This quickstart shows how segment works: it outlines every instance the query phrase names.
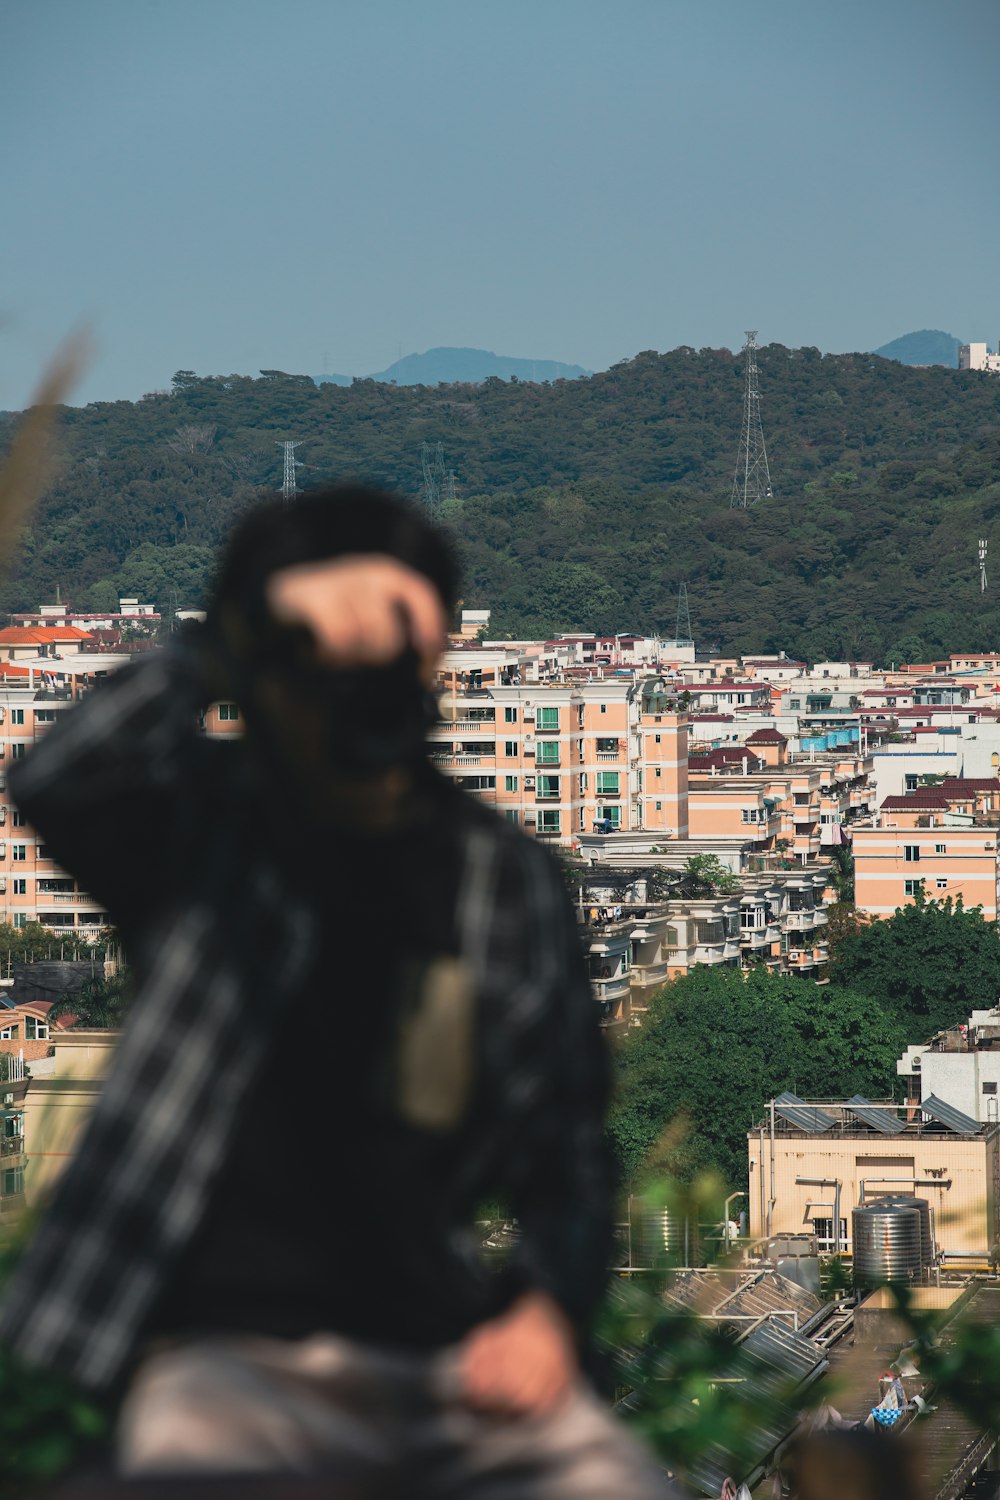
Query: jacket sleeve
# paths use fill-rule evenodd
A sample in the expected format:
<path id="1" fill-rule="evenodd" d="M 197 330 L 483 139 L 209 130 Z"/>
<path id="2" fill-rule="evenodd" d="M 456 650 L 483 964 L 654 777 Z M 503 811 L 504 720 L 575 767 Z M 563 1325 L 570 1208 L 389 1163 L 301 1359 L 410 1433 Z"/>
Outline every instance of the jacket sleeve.
<path id="1" fill-rule="evenodd" d="M 50 850 L 53 858 L 109 909 L 116 922 L 127 923 L 140 901 L 145 906 L 158 896 L 186 820 L 179 816 L 187 793 L 193 793 L 190 771 L 201 743 L 195 719 L 201 694 L 198 652 L 188 644 L 155 651 L 96 687 L 79 703 L 59 715 L 54 725 L 10 774 L 10 792 L 20 811 Z"/>
<path id="2" fill-rule="evenodd" d="M 612 1245 L 613 1166 L 604 1130 L 610 1076 L 609 1059 L 578 936 L 574 915 L 558 874 L 553 869 L 547 910 L 535 908 L 541 963 L 551 970 L 546 988 L 540 1032 L 542 1085 L 537 1106 L 529 1112 L 530 1126 L 511 1160 L 507 1186 L 511 1207 L 522 1231 L 511 1269 L 520 1284 L 549 1292 L 581 1334 L 590 1325 L 606 1283 Z M 545 965 L 545 948 L 552 957 Z"/>

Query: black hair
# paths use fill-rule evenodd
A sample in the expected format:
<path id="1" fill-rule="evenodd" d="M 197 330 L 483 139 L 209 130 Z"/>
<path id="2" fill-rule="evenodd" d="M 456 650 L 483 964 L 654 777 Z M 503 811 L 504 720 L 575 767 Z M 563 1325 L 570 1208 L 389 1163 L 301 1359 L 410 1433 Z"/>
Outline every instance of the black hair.
<path id="1" fill-rule="evenodd" d="M 450 617 L 455 607 L 459 580 L 458 562 L 448 538 L 414 505 L 392 495 L 365 486 L 345 485 L 308 493 L 289 503 L 277 498 L 253 508 L 238 522 L 223 550 L 214 581 L 209 609 L 211 617 L 223 602 L 236 602 L 253 624 L 266 619 L 264 588 L 267 578 L 280 568 L 358 553 L 378 553 L 391 556 L 422 574 L 434 585 Z"/>

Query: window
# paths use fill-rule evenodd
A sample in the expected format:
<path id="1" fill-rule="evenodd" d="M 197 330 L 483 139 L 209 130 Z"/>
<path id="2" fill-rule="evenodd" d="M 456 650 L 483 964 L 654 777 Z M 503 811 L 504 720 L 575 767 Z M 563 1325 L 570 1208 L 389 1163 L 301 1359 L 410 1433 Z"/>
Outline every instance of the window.
<path id="1" fill-rule="evenodd" d="M 541 764 L 558 765 L 560 757 L 560 748 L 559 741 L 539 741 L 536 748 L 536 763 Z"/>
<path id="2" fill-rule="evenodd" d="M 985 1095 L 997 1095 L 997 1084 L 996 1080 L 991 1082 L 983 1082 L 982 1087 L 982 1093 Z"/>
<path id="3" fill-rule="evenodd" d="M 619 749 L 619 743 L 617 738 L 598 737 L 596 744 L 597 752 L 604 754 L 617 754 Z"/>
<path id="4" fill-rule="evenodd" d="M 655 804 L 655 811 L 662 811 L 662 804 L 659 800 Z"/>
<path id="5" fill-rule="evenodd" d="M 24 928 L 27 926 L 28 918 L 26 913 L 20 912 L 14 913 L 14 922 L 13 924 L 15 928 Z"/>
<path id="6" fill-rule="evenodd" d="M 12 844 L 12 857 L 15 862 L 22 862 L 26 861 L 27 856 L 25 844 Z"/>
<path id="7" fill-rule="evenodd" d="M 516 706 L 505 706 L 504 711 L 504 722 L 509 723 L 517 723 L 517 710 Z"/>
<path id="8" fill-rule="evenodd" d="M 13 743 L 11 746 L 11 755 L 14 760 L 23 758 L 25 751 L 25 747 L 23 744 Z"/>
<path id="9" fill-rule="evenodd" d="M 505 792 L 516 792 L 518 788 L 518 777 L 509 775 L 505 777 Z"/>
<path id="10" fill-rule="evenodd" d="M 12 815 L 12 822 L 14 827 L 21 827 L 25 826 L 25 821 L 23 815 L 20 811 L 15 809 Z"/>
<path id="11" fill-rule="evenodd" d="M 948 883 L 947 878 L 938 878 L 936 881 L 936 888 L 940 890 L 947 889 Z"/>
<path id="12" fill-rule="evenodd" d="M 506 758 L 517 758 L 518 754 L 518 745 L 516 741 L 507 741 L 505 744 L 504 753 Z"/>
<path id="13" fill-rule="evenodd" d="M 24 726 L 24 708 L 15 708 L 11 710 L 11 724 Z"/>
<path id="14" fill-rule="evenodd" d="M 560 833 L 560 811 L 551 809 L 540 809 L 538 813 L 538 833 Z"/>
<path id="15" fill-rule="evenodd" d="M 602 807 L 598 807 L 597 814 L 598 818 L 606 820 L 614 827 L 620 826 L 621 810 L 619 806 L 611 805 Z"/>
<path id="16" fill-rule="evenodd" d="M 904 881 L 904 894 L 908 896 L 915 896 L 921 893 L 923 889 L 924 883 L 922 879 L 910 879 Z"/>
<path id="17" fill-rule="evenodd" d="M 920 858 L 920 845 L 904 845 L 904 862 L 919 862 Z"/>
<path id="18" fill-rule="evenodd" d="M 5 1040 L 16 1040 L 19 1036 L 19 1025 L 12 1024 L 0 1029 L 0 1039 Z"/>
<path id="19" fill-rule="evenodd" d="M 801 698 L 792 698 L 789 702 L 789 708 L 792 710 L 800 710 L 801 706 Z"/>
<path id="20" fill-rule="evenodd" d="M 219 717 L 221 721 L 237 721 L 240 717 L 240 712 L 237 704 L 229 702 L 219 703 Z"/>
<path id="21" fill-rule="evenodd" d="M 43 861 L 51 860 L 53 856 L 48 846 L 42 844 L 38 844 L 36 850 L 36 856 L 38 860 Z"/>
<path id="22" fill-rule="evenodd" d="M 606 704 L 600 704 L 600 713 L 605 714 L 607 710 L 606 708 Z"/>
<path id="23" fill-rule="evenodd" d="M 661 738 L 662 738 L 660 734 L 654 734 L 654 743 L 658 745 L 661 743 Z"/>
<path id="24" fill-rule="evenodd" d="M 935 854 L 946 854 L 946 844 L 935 844 Z"/>
<path id="25" fill-rule="evenodd" d="M 24 1167 L 3 1170 L 2 1185 L 3 1197 L 24 1193 Z"/>
<path id="26" fill-rule="evenodd" d="M 833 1218 L 817 1218 L 812 1221 L 817 1241 L 817 1250 L 823 1253 L 829 1254 L 834 1252 L 835 1248 L 841 1253 L 847 1252 L 847 1220 L 842 1218 L 840 1222 L 840 1243 L 838 1248 L 833 1245 Z"/>
<path id="27" fill-rule="evenodd" d="M 586 793 L 588 788 L 588 778 L 587 773 L 580 773 L 579 781 L 580 791 L 581 795 Z"/>
<path id="28" fill-rule="evenodd" d="M 760 809 L 754 808 L 743 808 L 741 811 L 741 819 L 743 824 L 755 824 L 760 822 L 762 817 Z"/>
<path id="29" fill-rule="evenodd" d="M 27 881 L 23 878 L 15 878 L 13 881 L 13 893 L 16 895 L 27 895 Z"/>
<path id="30" fill-rule="evenodd" d="M 559 775 L 538 775 L 537 780 L 537 798 L 542 799 L 558 799 L 560 792 L 560 780 Z"/>
<path id="31" fill-rule="evenodd" d="M 54 710 L 36 709 L 34 717 L 36 725 L 42 723 L 47 724 L 55 721 L 56 715 Z"/>
<path id="32" fill-rule="evenodd" d="M 465 790 L 470 792 L 487 791 L 495 790 L 495 776 L 487 775 L 473 775 L 460 778 L 460 783 Z"/>
<path id="33" fill-rule="evenodd" d="M 597 792 L 598 796 L 604 795 L 619 796 L 619 771 L 597 771 Z"/>
<path id="34" fill-rule="evenodd" d="M 46 1040 L 50 1037 L 48 1023 L 29 1015 L 25 1019 L 25 1040 Z"/>
<path id="35" fill-rule="evenodd" d="M 515 825 L 519 824 L 520 818 L 518 810 L 514 809 L 506 810 L 505 815 L 507 821 Z"/>
<path id="36" fill-rule="evenodd" d="M 662 774 L 660 767 L 655 767 L 655 777 L 659 779 Z"/>
<path id="37" fill-rule="evenodd" d="M 559 711 L 557 707 L 539 707 L 536 714 L 536 727 L 540 730 L 557 730 L 559 726 L 558 717 Z"/>
<path id="38" fill-rule="evenodd" d="M 918 776 L 915 774 L 906 774 L 905 779 L 905 790 L 909 792 L 916 791 L 918 784 Z"/>

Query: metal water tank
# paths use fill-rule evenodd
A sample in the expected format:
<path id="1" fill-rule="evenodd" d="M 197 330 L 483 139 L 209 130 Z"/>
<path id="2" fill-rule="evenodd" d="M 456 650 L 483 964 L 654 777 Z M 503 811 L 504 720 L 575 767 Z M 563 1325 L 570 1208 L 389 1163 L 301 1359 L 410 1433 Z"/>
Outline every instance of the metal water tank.
<path id="1" fill-rule="evenodd" d="M 852 1210 L 853 1266 L 855 1285 L 873 1287 L 892 1282 L 904 1282 L 919 1277 L 922 1259 L 920 1214 L 912 1204 L 893 1203 L 885 1205 L 877 1201 Z"/>
<path id="2" fill-rule="evenodd" d="M 887 1206 L 893 1204 L 914 1208 L 920 1217 L 921 1233 L 921 1260 L 924 1267 L 933 1266 L 934 1254 L 930 1205 L 926 1199 L 904 1194 L 887 1194 L 868 1200 L 869 1204 Z"/>
<path id="3" fill-rule="evenodd" d="M 635 1198 L 629 1200 L 629 1212 L 631 1231 L 631 1263 L 636 1267 L 653 1268 L 668 1265 L 690 1265 L 699 1263 L 696 1257 L 699 1247 L 695 1244 L 691 1224 L 678 1215 L 666 1209 L 651 1209 Z"/>

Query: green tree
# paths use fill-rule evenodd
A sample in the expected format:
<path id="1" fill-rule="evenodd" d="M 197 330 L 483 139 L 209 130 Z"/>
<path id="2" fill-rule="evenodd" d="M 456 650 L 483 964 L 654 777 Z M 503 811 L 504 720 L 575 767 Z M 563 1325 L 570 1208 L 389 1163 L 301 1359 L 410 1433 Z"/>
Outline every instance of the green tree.
<path id="1" fill-rule="evenodd" d="M 939 1030 L 966 1020 L 972 1009 L 994 1007 L 1000 990 L 1000 935 L 995 924 L 985 920 L 980 908 L 965 908 L 960 900 L 940 902 L 919 897 L 887 919 L 876 920 L 842 937 L 830 974 L 834 987 L 860 988 L 886 1006 L 904 1028 L 908 1043 L 922 1042 Z"/>
<path id="2" fill-rule="evenodd" d="M 99 1029 L 119 1029 L 123 1023 L 133 998 L 132 976 L 127 969 L 122 969 L 109 978 L 97 977 L 84 984 L 78 991 L 55 1002 L 50 1009 L 48 1018 L 50 1022 L 62 1015 L 71 1014 L 76 1016 L 75 1027 Z"/>
<path id="3" fill-rule="evenodd" d="M 740 888 L 739 878 L 716 855 L 694 855 L 687 860 L 683 868 L 685 889 L 689 895 L 729 894 Z"/>
<path id="4" fill-rule="evenodd" d="M 872 1098 L 890 1095 L 895 1082 L 895 1062 L 904 1044 L 904 1033 L 883 1006 L 858 991 L 817 985 L 759 967 L 747 974 L 728 968 L 699 968 L 663 988 L 654 998 L 642 1028 L 628 1035 L 616 1053 L 617 1086 L 608 1126 L 626 1178 L 636 1182 L 646 1170 L 671 1171 L 687 1180 L 704 1168 L 716 1168 L 730 1185 L 741 1185 L 746 1179 L 746 1133 L 773 1094 L 789 1089 L 806 1098 L 845 1098 L 858 1091 Z M 687 1129 L 671 1132 L 666 1151 L 658 1148 L 666 1129 L 679 1116 L 687 1117 Z"/>

